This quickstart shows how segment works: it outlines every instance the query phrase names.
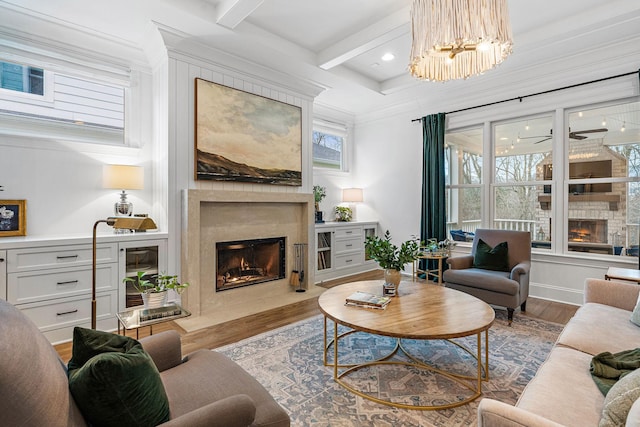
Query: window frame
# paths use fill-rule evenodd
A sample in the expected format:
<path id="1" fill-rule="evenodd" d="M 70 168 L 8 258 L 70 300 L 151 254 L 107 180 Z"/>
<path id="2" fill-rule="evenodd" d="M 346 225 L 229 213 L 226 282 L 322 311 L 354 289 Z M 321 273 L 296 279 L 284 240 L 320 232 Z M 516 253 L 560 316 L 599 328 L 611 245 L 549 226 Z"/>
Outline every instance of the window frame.
<path id="1" fill-rule="evenodd" d="M 346 124 L 319 118 L 314 118 L 312 123 L 311 160 L 314 173 L 325 173 L 329 174 L 334 173 L 348 173 L 350 170 L 350 158 L 349 151 L 351 146 L 350 141 L 350 127 Z M 319 166 L 315 164 L 315 158 L 313 155 L 313 132 L 319 132 L 331 135 L 342 137 L 341 160 L 340 168 L 332 168 Z"/>

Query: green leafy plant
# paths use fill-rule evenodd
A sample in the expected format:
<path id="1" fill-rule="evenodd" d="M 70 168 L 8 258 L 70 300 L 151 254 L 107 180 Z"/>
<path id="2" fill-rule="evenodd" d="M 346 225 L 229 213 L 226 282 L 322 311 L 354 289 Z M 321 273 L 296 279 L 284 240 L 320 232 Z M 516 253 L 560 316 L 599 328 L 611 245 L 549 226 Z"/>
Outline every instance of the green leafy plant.
<path id="1" fill-rule="evenodd" d="M 127 277 L 123 279 L 123 283 L 131 283 L 136 290 L 141 293 L 150 292 L 159 292 L 171 289 L 180 294 L 189 286 L 189 283 L 179 283 L 177 275 L 167 275 L 163 273 L 159 275 L 147 276 L 147 272 L 140 271 L 136 273 L 136 277 Z"/>
<path id="2" fill-rule="evenodd" d="M 381 268 L 386 269 L 404 270 L 405 264 L 411 263 L 417 259 L 421 253 L 420 248 L 420 242 L 414 239 L 403 242 L 399 247 L 393 244 L 391 240 L 390 232 L 387 230 L 383 237 L 377 236 L 368 236 L 365 241 L 365 250 L 368 256 L 377 262 Z"/>
<path id="3" fill-rule="evenodd" d="M 351 221 L 352 219 L 353 214 L 352 209 L 348 207 L 337 206 L 333 209 L 335 210 L 336 218 L 337 221 L 346 222 Z"/>
<path id="4" fill-rule="evenodd" d="M 314 185 L 313 189 L 315 205 L 315 210 L 319 212 L 319 204 L 326 196 L 326 188 L 319 185 Z"/>

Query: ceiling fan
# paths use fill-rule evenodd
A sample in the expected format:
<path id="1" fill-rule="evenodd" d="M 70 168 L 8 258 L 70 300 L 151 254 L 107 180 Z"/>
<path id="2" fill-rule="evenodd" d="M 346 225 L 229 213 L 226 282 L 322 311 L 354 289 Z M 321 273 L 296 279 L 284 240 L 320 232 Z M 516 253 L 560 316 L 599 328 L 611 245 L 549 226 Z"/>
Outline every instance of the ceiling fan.
<path id="1" fill-rule="evenodd" d="M 595 133 L 606 132 L 609 130 L 606 128 L 591 129 L 579 131 L 571 131 L 571 128 L 569 128 L 569 138 L 576 140 L 583 140 L 589 137 L 582 134 Z M 552 139 L 552 129 L 550 129 L 549 135 L 544 135 L 525 137 L 519 137 L 519 139 L 532 139 L 543 138 L 533 143 L 534 144 L 541 143 Z"/>

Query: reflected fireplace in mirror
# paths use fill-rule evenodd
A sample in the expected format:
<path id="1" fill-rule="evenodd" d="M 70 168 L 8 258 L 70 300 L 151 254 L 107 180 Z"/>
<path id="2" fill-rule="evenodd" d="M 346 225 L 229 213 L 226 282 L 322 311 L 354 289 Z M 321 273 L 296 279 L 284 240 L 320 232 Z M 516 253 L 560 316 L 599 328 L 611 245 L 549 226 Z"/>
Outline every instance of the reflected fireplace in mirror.
<path id="1" fill-rule="evenodd" d="M 270 238 L 223 242 L 216 243 L 216 292 L 285 278 L 285 236 L 284 237 Z"/>

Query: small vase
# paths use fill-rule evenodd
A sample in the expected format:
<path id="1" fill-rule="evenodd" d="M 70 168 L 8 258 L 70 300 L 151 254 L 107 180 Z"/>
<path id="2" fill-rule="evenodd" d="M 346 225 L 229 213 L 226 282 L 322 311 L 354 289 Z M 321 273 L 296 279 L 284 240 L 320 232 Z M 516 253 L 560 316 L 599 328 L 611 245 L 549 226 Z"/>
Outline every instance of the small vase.
<path id="1" fill-rule="evenodd" d="M 401 280 L 401 274 L 399 270 L 391 269 L 385 269 L 384 272 L 384 279 L 385 283 L 390 284 L 396 285 L 396 289 L 399 285 Z"/>
<path id="2" fill-rule="evenodd" d="M 142 294 L 143 304 L 145 309 L 162 307 L 167 304 L 168 296 L 168 291 L 164 291 L 156 292 L 143 292 Z"/>

